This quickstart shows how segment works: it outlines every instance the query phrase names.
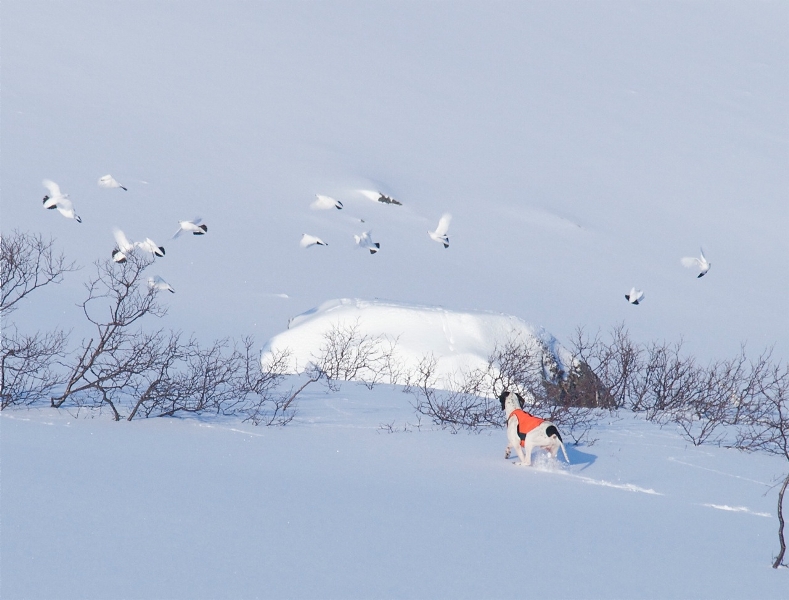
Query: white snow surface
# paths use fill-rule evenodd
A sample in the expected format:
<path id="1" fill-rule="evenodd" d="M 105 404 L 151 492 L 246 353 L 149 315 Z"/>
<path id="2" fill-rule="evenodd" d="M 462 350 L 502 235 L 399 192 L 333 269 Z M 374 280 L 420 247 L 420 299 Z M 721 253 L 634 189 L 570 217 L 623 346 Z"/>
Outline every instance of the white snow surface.
<path id="1" fill-rule="evenodd" d="M 786 304 L 789 293 L 789 4 L 785 2 L 619 2 L 238 1 L 140 2 L 5 0 L 0 5 L 0 182 L 2 235 L 14 229 L 42 234 L 84 268 L 23 301 L 11 320 L 25 334 L 59 327 L 88 336 L 79 308 L 94 260 L 109 258 L 115 224 L 133 239 L 166 239 L 182 218 L 201 213 L 211 232 L 170 244 L 155 270 L 179 292 L 165 295 L 169 314 L 151 324 L 212 339 L 250 334 L 277 341 L 289 319 L 331 298 L 389 298 L 406 306 L 445 306 L 420 312 L 460 323 L 465 315 L 508 314 L 539 323 L 563 341 L 580 325 L 593 332 L 623 322 L 638 342 L 685 339 L 687 351 L 703 362 L 772 346 L 784 361 L 789 351 Z M 6 410 L 0 414 L 0 598 L 6 599 L 137 598 L 500 598 L 541 595 L 557 598 L 787 598 L 789 570 L 769 568 L 777 546 L 774 484 L 787 462 L 717 447 L 690 447 L 675 431 L 628 417 L 599 426 L 594 446 L 568 447 L 572 464 L 518 468 L 503 460 L 504 434 L 459 435 L 417 424 L 408 396 L 393 388 L 345 385 L 339 393 L 308 387 L 296 422 L 278 430 L 217 418 L 114 422 L 86 411 Z M 487 344 L 468 326 L 412 342 L 479 359 Z M 56 180 L 77 202 L 81 225 L 42 209 L 42 179 Z M 452 213 L 451 248 L 445 249 L 425 235 L 442 212 Z M 700 280 L 679 262 L 702 246 L 714 267 Z M 371 229 L 383 249 L 374 256 L 354 248 L 353 235 Z M 281 335 L 305 332 L 306 347 L 314 347 L 317 314 Z M 341 200 L 344 210 L 311 211 L 316 192 Z M 331 245 L 308 253 L 294 242 L 307 230 Z M 113 194 L 96 186 L 96 179 L 109 171 L 129 189 Z M 650 300 L 634 309 L 622 296 L 636 281 Z M 358 190 L 380 191 L 404 203 L 399 207 L 370 200 Z"/>
<path id="2" fill-rule="evenodd" d="M 414 370 L 422 359 L 432 356 L 436 359 L 436 387 L 445 388 L 464 373 L 484 368 L 496 347 L 501 347 L 509 341 L 517 341 L 533 349 L 538 361 L 547 351 L 548 359 L 566 373 L 573 359 L 568 351 L 560 346 L 556 338 L 542 328 L 531 325 L 516 317 L 492 312 L 474 311 L 461 312 L 440 307 L 421 306 L 382 300 L 337 299 L 328 301 L 291 319 L 287 330 L 271 338 L 264 347 L 260 361 L 264 368 L 271 362 L 272 354 L 289 351 L 288 373 L 300 373 L 318 358 L 326 342 L 326 333 L 333 329 L 347 331 L 355 327 L 357 335 L 381 340 L 385 348 L 394 347 L 394 361 L 403 368 L 403 375 Z M 401 377 L 396 383 L 406 383 Z"/>
<path id="3" fill-rule="evenodd" d="M 770 565 L 778 546 L 774 483 L 785 472 L 785 461 L 775 457 L 687 444 L 676 432 L 629 416 L 605 421 L 594 430 L 595 445 L 568 446 L 570 466 L 535 455 L 535 467 L 520 467 L 504 459 L 505 431 L 454 435 L 423 422 L 420 430 L 408 396 L 395 387 L 346 384 L 335 394 L 318 385 L 306 389 L 296 420 L 284 428 L 257 427 L 227 419 L 156 419 L 116 423 L 102 416 L 50 409 L 5 411 L 0 415 L 0 451 L 2 455 L 0 595 L 3 600 L 149 598 L 189 599 L 218 598 L 487 598 L 534 597 L 518 588 L 522 581 L 556 599 L 785 598 L 789 583 L 789 569 L 773 570 Z"/>
<path id="4" fill-rule="evenodd" d="M 1 3 L 0 168 L 3 233 L 15 228 L 54 236 L 58 247 L 85 269 L 34 296 L 13 317 L 23 331 L 57 324 L 81 334 L 79 308 L 93 260 L 109 256 L 113 224 L 135 239 L 170 237 L 180 220 L 200 213 L 210 228 L 208 235 L 174 243 L 156 269 L 177 290 L 160 325 L 211 338 L 255 334 L 260 343 L 283 329 L 288 319 L 332 297 L 387 298 L 403 302 L 511 314 L 542 325 L 563 341 L 580 325 L 593 332 L 623 321 L 638 341 L 685 339 L 686 349 L 703 361 L 735 355 L 744 341 L 755 352 L 774 344 L 780 357 L 789 353 L 786 316 L 789 203 L 789 5 L 785 2 L 629 2 L 407 1 L 345 2 L 238 1 L 136 2 L 5 0 Z M 43 178 L 55 180 L 72 195 L 83 224 L 56 217 L 41 208 Z M 447 250 L 425 235 L 444 211 L 452 214 L 451 246 Z M 703 247 L 714 267 L 699 280 L 678 261 Z M 353 235 L 370 229 L 383 250 L 375 255 L 354 250 Z M 295 242 L 305 230 L 330 244 L 320 252 L 304 252 Z M 314 211 L 308 207 L 318 193 L 343 201 L 344 210 Z M 635 311 L 621 295 L 636 282 L 650 300 Z M 95 182 L 107 172 L 130 190 L 110 195 Z M 380 191 L 404 203 L 401 207 L 368 200 L 359 190 Z M 775 293 L 753 296 L 768 280 Z"/>

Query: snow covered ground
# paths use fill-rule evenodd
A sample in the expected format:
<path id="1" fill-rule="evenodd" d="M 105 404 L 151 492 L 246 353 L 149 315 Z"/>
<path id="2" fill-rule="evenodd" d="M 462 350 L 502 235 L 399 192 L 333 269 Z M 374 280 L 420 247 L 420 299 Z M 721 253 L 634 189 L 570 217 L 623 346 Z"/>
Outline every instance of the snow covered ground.
<path id="1" fill-rule="evenodd" d="M 775 356 L 789 357 L 786 313 L 789 249 L 789 5 L 784 2 L 353 2 L 135 2 L 4 0 L 0 5 L 0 157 L 2 234 L 15 228 L 54 237 L 67 256 L 87 268 L 30 297 L 12 317 L 21 331 L 72 329 L 75 345 L 85 330 L 78 307 L 93 260 L 110 256 L 115 226 L 137 241 L 150 237 L 168 250 L 152 270 L 173 285 L 167 316 L 150 324 L 212 338 L 256 334 L 259 344 L 286 329 L 288 320 L 332 298 L 357 298 L 513 315 L 566 340 L 579 324 L 593 331 L 622 321 L 637 341 L 686 339 L 685 349 L 703 362 L 775 345 Z M 526 579 L 550 597 L 784 598 L 789 588 L 789 571 L 769 568 L 777 546 L 773 483 L 786 462 L 714 447 L 690 448 L 675 432 L 626 417 L 597 429 L 598 444 L 570 449 L 571 467 L 520 469 L 503 461 L 504 434 L 457 435 L 414 426 L 413 409 L 400 391 L 346 386 L 337 394 L 309 387 L 297 422 L 281 429 L 256 428 L 233 421 L 176 419 L 120 423 L 50 410 L 4 411 L 0 416 L 0 597 L 10 598 L 534 597 L 519 586 Z M 71 195 L 82 224 L 41 208 L 45 177 Z M 703 246 L 713 268 L 702 280 L 679 264 Z M 181 220 L 201 215 L 209 233 L 169 240 Z M 445 211 L 453 214 L 447 250 L 427 236 Z M 353 236 L 369 230 L 381 247 L 375 255 L 354 246 Z M 343 210 L 310 210 L 317 193 L 343 201 Z M 401 207 L 370 201 L 359 189 L 383 191 L 404 203 Z M 109 172 L 129 190 L 99 188 L 96 180 Z M 633 307 L 623 297 L 634 286 L 646 292 L 645 303 Z M 299 247 L 304 232 L 322 238 L 329 246 Z"/>
<path id="2" fill-rule="evenodd" d="M 288 319 L 331 298 L 377 298 L 463 310 L 489 310 L 517 316 L 565 340 L 579 324 L 596 330 L 624 320 L 638 340 L 685 338 L 689 351 L 705 360 L 736 354 L 744 340 L 756 351 L 773 344 L 786 357 L 789 339 L 775 334 L 785 317 L 789 248 L 789 170 L 789 8 L 784 2 L 373 2 L 133 2 L 5 0 L 0 7 L 0 31 L 3 41 L 0 136 L 3 231 L 16 227 L 55 236 L 68 256 L 86 266 L 113 250 L 113 225 L 137 241 L 150 237 L 168 250 L 155 269 L 176 290 L 163 325 L 212 338 L 255 333 L 261 343 L 285 328 Z M 22 328 L 78 322 L 85 270 L 54 290 L 46 290 L 15 315 Z M 44 177 L 55 181 L 72 197 L 82 225 L 41 208 Z M 210 229 L 206 237 L 169 240 L 180 220 L 200 215 Z M 713 267 L 700 281 L 678 261 L 696 254 L 703 245 Z M 428 237 L 443 212 L 453 213 L 448 250 Z M 368 229 L 382 249 L 374 256 L 354 246 L 353 237 Z M 402 207 L 370 202 L 357 189 L 381 190 L 404 202 Z M 310 210 L 317 193 L 343 201 L 344 210 Z M 636 308 L 623 299 L 632 286 L 645 290 L 647 301 Z M 98 188 L 97 179 L 109 172 L 129 190 Z M 299 248 L 303 232 L 323 238 L 330 246 Z"/>
<path id="3" fill-rule="evenodd" d="M 258 428 L 234 421 L 162 419 L 119 423 L 48 411 L 4 411 L 0 416 L 2 464 L 2 598 L 504 598 L 535 594 L 519 588 L 525 581 L 554 598 L 784 598 L 789 587 L 789 570 L 769 567 L 777 547 L 774 491 L 765 495 L 786 466 L 780 459 L 719 448 L 689 446 L 674 432 L 628 416 L 600 425 L 594 446 L 569 447 L 570 466 L 539 461 L 536 468 L 520 468 L 503 459 L 504 432 L 454 435 L 417 422 L 405 393 L 383 386 L 373 389 L 347 383 L 339 393 L 309 387 L 296 422 L 284 428 Z"/>
<path id="4" fill-rule="evenodd" d="M 288 373 L 300 373 L 317 360 L 328 343 L 328 337 L 338 335 L 347 339 L 371 339 L 380 350 L 392 353 L 392 361 L 401 372 L 399 377 L 387 377 L 383 381 L 406 384 L 405 376 L 415 372 L 420 361 L 429 357 L 436 358 L 435 373 L 436 387 L 446 387 L 461 374 L 477 369 L 484 370 L 490 357 L 496 349 L 502 350 L 505 344 L 517 342 L 532 351 L 537 363 L 568 373 L 573 358 L 551 334 L 512 316 L 480 311 L 460 312 L 438 307 L 419 306 L 375 300 L 340 299 L 328 301 L 290 320 L 287 330 L 271 338 L 263 348 L 261 362 L 265 369 L 274 356 L 286 351 L 289 355 Z M 364 374 L 356 379 L 365 380 Z"/>

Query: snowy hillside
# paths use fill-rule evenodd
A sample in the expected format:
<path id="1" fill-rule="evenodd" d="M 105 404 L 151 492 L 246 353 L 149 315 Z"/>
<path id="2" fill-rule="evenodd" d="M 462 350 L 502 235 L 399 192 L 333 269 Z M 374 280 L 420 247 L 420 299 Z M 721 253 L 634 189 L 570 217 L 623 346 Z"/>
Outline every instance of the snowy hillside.
<path id="1" fill-rule="evenodd" d="M 556 598 L 692 598 L 696 599 L 745 598 L 780 600 L 789 588 L 789 569 L 772 570 L 769 563 L 777 549 L 774 492 L 765 495 L 786 466 L 781 459 L 712 447 L 694 448 L 672 431 L 628 416 L 599 426 L 593 446 L 568 447 L 571 466 L 538 460 L 536 468 L 519 468 L 504 459 L 504 431 L 473 435 L 417 427 L 408 396 L 385 386 L 370 390 L 349 384 L 336 394 L 314 386 L 300 402 L 298 420 L 285 428 L 266 428 L 219 420 L 156 419 L 122 423 L 43 411 L 5 411 L 0 415 L 2 470 L 2 599 L 217 598 L 512 598 L 519 577 Z"/>
<path id="2" fill-rule="evenodd" d="M 535 359 L 553 372 L 568 372 L 572 358 L 549 333 L 512 316 L 480 312 L 457 312 L 438 307 L 415 306 L 399 303 L 350 299 L 328 301 L 292 319 L 287 330 L 271 338 L 264 347 L 261 360 L 264 368 L 271 362 L 272 354 L 289 351 L 288 373 L 300 373 L 311 363 L 316 362 L 327 343 L 327 335 L 331 330 L 349 333 L 353 329 L 356 336 L 381 341 L 393 354 L 392 361 L 399 367 L 401 377 L 393 379 L 398 383 L 405 383 L 404 376 L 416 369 L 420 361 L 426 357 L 436 357 L 436 375 L 438 387 L 448 386 L 450 378 L 478 369 L 484 369 L 495 349 L 515 340 L 533 349 Z"/>
<path id="3" fill-rule="evenodd" d="M 212 371 L 196 360 L 246 339 L 252 362 L 288 348 L 294 372 L 304 369 L 334 325 L 393 339 L 404 365 L 435 353 L 445 373 L 481 364 L 499 340 L 513 331 L 538 342 L 560 364 L 575 328 L 606 332 L 619 323 L 643 347 L 684 340 L 682 366 L 703 369 L 748 347 L 742 365 L 772 346 L 771 365 L 785 365 L 789 354 L 789 168 L 789 2 L 523 1 L 327 0 L 323 2 L 4 0 L 0 4 L 0 236 L 16 230 L 38 234 L 82 268 L 32 293 L 2 317 L 3 333 L 71 332 L 67 349 L 53 353 L 52 365 L 68 362 L 95 333 L 82 309 L 94 263 L 140 243 L 161 252 L 144 274 L 172 287 L 156 297 L 166 309 L 132 324 L 205 350 L 173 353 L 187 367 L 184 390 Z M 342 383 L 311 382 L 295 400 L 296 418 L 284 427 L 256 427 L 221 408 L 115 422 L 107 411 L 79 404 L 5 408 L 0 415 L 0 596 L 2 600 L 144 598 L 508 598 L 541 594 L 556 598 L 787 598 L 789 568 L 771 569 L 777 549 L 776 483 L 787 474 L 787 461 L 715 445 L 691 446 L 675 428 L 621 412 L 595 423 L 586 444 L 568 447 L 571 465 L 540 460 L 530 469 L 504 461 L 504 431 L 491 427 L 476 435 L 441 429 L 416 416 L 413 398 L 397 386 Z M 41 199 L 60 189 L 82 222 L 49 207 Z M 680 261 L 702 250 L 712 266 L 702 278 Z M 720 387 L 721 406 L 741 408 L 742 393 Z M 283 399 L 308 378 L 296 374 L 281 381 Z M 683 415 L 692 426 L 707 418 L 703 409 Z M 632 288 L 645 292 L 637 306 L 624 298 Z"/>
<path id="4" fill-rule="evenodd" d="M 786 357 L 785 300 L 789 282 L 789 197 L 789 70 L 789 8 L 783 2 L 451 2 L 193 2 L 189 3 L 7 0 L 0 7 L 0 32 L 3 42 L 0 136 L 3 232 L 15 227 L 54 236 L 67 255 L 84 266 L 111 254 L 115 225 L 133 240 L 153 239 L 168 250 L 155 269 L 175 290 L 164 325 L 210 338 L 255 333 L 261 343 L 285 328 L 288 319 L 332 298 L 375 298 L 461 310 L 491 310 L 539 323 L 563 341 L 578 325 L 605 329 L 623 320 L 639 340 L 686 338 L 687 350 L 703 359 L 732 355 L 744 340 L 755 350 L 773 344 Z M 14 316 L 23 329 L 75 321 L 85 271 L 33 299 Z M 78 224 L 40 206 L 46 177 L 68 192 L 84 223 Z M 204 237 L 169 240 L 181 221 L 200 215 L 210 230 Z M 703 280 L 681 266 L 680 257 L 696 255 L 702 245 L 713 265 Z M 428 237 L 445 211 L 453 214 L 448 250 Z M 355 247 L 353 237 L 369 229 L 382 250 L 373 256 Z M 402 207 L 371 202 L 356 190 L 380 190 L 403 202 Z M 316 193 L 343 201 L 343 210 L 311 210 Z M 633 285 L 646 292 L 646 303 L 634 308 L 623 299 Z M 97 179 L 109 173 L 129 190 L 98 188 Z M 329 246 L 300 248 L 303 233 L 321 237 Z M 755 295 L 766 283 L 774 292 Z"/>

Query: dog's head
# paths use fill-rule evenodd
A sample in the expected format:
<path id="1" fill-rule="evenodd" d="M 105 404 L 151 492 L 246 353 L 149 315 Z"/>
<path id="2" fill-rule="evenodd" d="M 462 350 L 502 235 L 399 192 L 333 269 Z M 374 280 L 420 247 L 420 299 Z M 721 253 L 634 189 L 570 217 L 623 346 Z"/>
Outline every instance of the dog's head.
<path id="1" fill-rule="evenodd" d="M 505 390 L 500 394 L 499 398 L 502 410 L 509 412 L 517 408 L 523 408 L 525 404 L 524 398 L 519 394 L 515 392 L 510 392 Z"/>

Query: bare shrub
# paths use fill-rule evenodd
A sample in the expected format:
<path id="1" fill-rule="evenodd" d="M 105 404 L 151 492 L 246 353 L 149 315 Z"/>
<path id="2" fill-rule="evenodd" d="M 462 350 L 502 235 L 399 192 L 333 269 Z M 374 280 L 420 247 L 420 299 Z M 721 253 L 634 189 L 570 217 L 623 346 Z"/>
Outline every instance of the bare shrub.
<path id="1" fill-rule="evenodd" d="M 542 356 L 543 348 L 529 341 L 525 341 L 519 336 L 512 336 L 502 343 L 497 343 L 488 358 L 486 371 L 490 381 L 488 393 L 494 397 L 498 397 L 504 390 L 508 390 L 520 393 L 525 396 L 539 392 L 545 376 L 545 368 Z"/>
<path id="2" fill-rule="evenodd" d="M 64 356 L 67 342 L 67 335 L 61 331 L 38 333 L 31 335 L 19 333 L 13 324 L 10 328 L 6 325 L 3 329 L 0 345 L 0 411 L 12 405 L 31 405 L 47 398 L 57 386 L 61 384 L 61 378 L 53 369 L 53 362 Z"/>
<path id="3" fill-rule="evenodd" d="M 64 356 L 69 335 L 62 331 L 28 334 L 20 332 L 14 324 L 8 322 L 9 315 L 19 308 L 18 303 L 36 290 L 52 283 L 60 283 L 65 273 L 76 270 L 75 264 L 66 260 L 63 254 L 55 254 L 53 239 L 46 240 L 39 234 L 31 234 L 15 230 L 9 235 L 0 236 L 0 326 L 2 330 L 0 337 L 0 410 L 13 405 L 30 405 L 48 397 L 61 381 L 53 366 L 56 359 Z"/>
<path id="4" fill-rule="evenodd" d="M 240 415 L 256 425 L 286 425 L 295 415 L 294 399 L 305 386 L 296 391 L 282 392 L 278 388 L 284 379 L 289 356 L 287 351 L 274 353 L 265 370 L 261 368 L 253 337 L 245 337 L 237 344 L 228 339 L 216 340 L 207 345 L 202 345 L 193 337 L 181 343 L 180 334 L 171 333 L 168 341 L 158 345 L 159 354 L 154 366 L 140 374 L 136 388 L 128 394 L 136 401 L 126 420 L 130 421 L 138 415 L 147 418 L 165 417 L 186 414 Z"/>
<path id="5" fill-rule="evenodd" d="M 485 368 L 458 373 L 443 382 L 444 391 L 436 389 L 436 373 L 437 359 L 433 356 L 424 357 L 409 377 L 407 389 L 416 397 L 414 407 L 418 415 L 428 416 L 435 424 L 454 430 L 463 429 L 475 431 L 489 427 L 503 427 L 505 422 L 498 397 L 505 389 L 519 393 L 525 400 L 525 410 L 555 423 L 562 431 L 567 432 L 576 444 L 583 442 L 595 443 L 590 434 L 594 426 L 603 416 L 594 406 L 575 405 L 580 395 L 575 387 L 588 381 L 602 387 L 591 371 L 576 374 L 571 384 L 547 347 L 536 341 L 515 335 L 495 346 L 489 357 Z"/>
<path id="6" fill-rule="evenodd" d="M 284 392 L 278 390 L 283 381 L 290 358 L 290 352 L 285 350 L 272 354 L 266 364 L 265 368 L 261 368 L 257 354 L 252 352 L 253 339 L 248 337 L 242 341 L 243 348 L 242 373 L 238 386 L 239 394 L 243 401 L 239 412 L 245 416 L 245 421 L 250 421 L 256 425 L 277 426 L 287 425 L 296 416 L 296 407 L 294 403 L 298 395 L 310 384 L 318 380 L 310 377 L 308 381 L 295 390 Z"/>
<path id="7" fill-rule="evenodd" d="M 592 337 L 588 336 L 583 328 L 577 328 L 571 342 L 571 350 L 576 364 L 569 377 L 568 388 L 577 387 L 571 391 L 578 397 L 574 404 L 581 406 L 594 406 L 602 408 L 618 409 L 626 407 L 642 369 L 642 348 L 633 341 L 622 323 L 611 328 L 608 341 L 603 340 L 599 332 Z M 586 377 L 590 371 L 594 378 Z"/>
<path id="8" fill-rule="evenodd" d="M 4 317 L 17 308 L 17 303 L 37 289 L 52 283 L 61 283 L 64 274 L 77 269 L 75 263 L 67 261 L 62 253 L 57 255 L 53 248 L 54 240 L 46 240 L 39 234 L 31 234 L 15 230 L 9 235 L 0 237 L 0 313 Z"/>
<path id="9" fill-rule="evenodd" d="M 353 323 L 334 324 L 323 336 L 323 343 L 314 359 L 313 366 L 325 380 L 331 391 L 338 391 L 337 381 L 359 380 L 363 382 L 371 389 L 376 384 L 386 380 L 393 384 L 400 371 L 395 355 L 397 340 L 382 336 L 376 336 L 360 333 L 360 324 L 358 319 Z"/>
<path id="10" fill-rule="evenodd" d="M 65 388 L 62 394 L 51 397 L 51 406 L 57 408 L 73 397 L 83 404 L 109 404 L 117 421 L 120 417 L 115 402 L 135 381 L 140 374 L 155 365 L 156 347 L 163 333 L 144 333 L 141 329 L 131 329 L 139 320 L 149 315 L 162 316 L 167 312 L 157 301 L 157 290 L 143 285 L 143 273 L 153 260 L 131 253 L 125 263 L 117 264 L 110 260 L 96 262 L 96 275 L 86 283 L 87 298 L 79 305 L 85 317 L 95 330 L 95 336 L 83 342 L 73 361 L 66 363 L 67 374 Z"/>
<path id="11" fill-rule="evenodd" d="M 766 367 L 758 362 L 754 370 L 763 375 L 757 385 L 753 399 L 746 413 L 741 415 L 736 444 L 738 448 L 748 451 L 761 451 L 782 456 L 789 462 L 789 365 L 770 364 Z M 786 548 L 784 533 L 783 500 L 789 481 L 789 473 L 784 480 L 779 491 L 777 509 L 779 524 L 778 534 L 780 550 L 773 563 L 773 568 L 777 568 L 783 564 Z"/>
<path id="12" fill-rule="evenodd" d="M 486 375 L 485 371 L 475 371 L 463 374 L 443 384 L 450 388 L 445 390 L 436 389 L 436 372 L 437 360 L 435 356 L 429 355 L 422 358 L 409 379 L 408 389 L 415 397 L 413 405 L 417 415 L 427 417 L 435 424 L 456 432 L 462 429 L 477 431 L 484 428 L 502 426 L 502 415 L 499 401 L 484 394 Z"/>

